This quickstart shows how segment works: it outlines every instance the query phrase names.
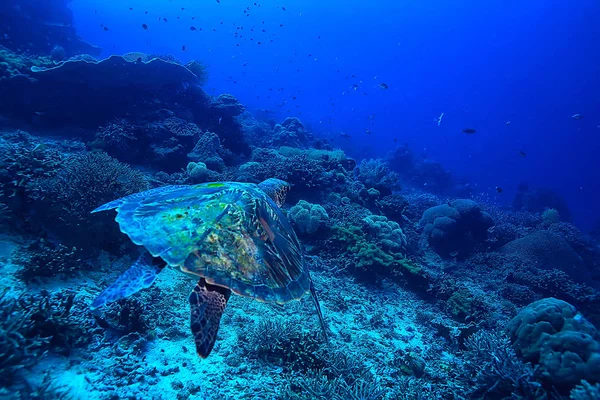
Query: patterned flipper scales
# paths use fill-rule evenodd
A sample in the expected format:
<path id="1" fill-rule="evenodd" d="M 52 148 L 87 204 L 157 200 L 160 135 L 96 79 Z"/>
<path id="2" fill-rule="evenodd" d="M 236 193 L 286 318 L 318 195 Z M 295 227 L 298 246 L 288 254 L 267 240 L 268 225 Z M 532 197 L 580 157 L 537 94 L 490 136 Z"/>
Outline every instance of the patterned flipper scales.
<path id="1" fill-rule="evenodd" d="M 194 288 L 189 297 L 191 316 L 191 328 L 195 343 L 198 355 L 202 358 L 207 358 L 212 350 L 216 340 L 221 318 L 232 291 L 225 288 L 207 284 L 203 277 Z"/>
<path id="2" fill-rule="evenodd" d="M 150 255 L 146 253 L 138 258 L 138 259 L 129 269 L 119 276 L 115 282 L 108 287 L 95 299 L 90 308 L 94 310 L 107 303 L 115 301 L 129 296 L 143 289 L 150 287 L 154 281 L 157 274 L 164 268 L 164 263 L 154 261 Z"/>

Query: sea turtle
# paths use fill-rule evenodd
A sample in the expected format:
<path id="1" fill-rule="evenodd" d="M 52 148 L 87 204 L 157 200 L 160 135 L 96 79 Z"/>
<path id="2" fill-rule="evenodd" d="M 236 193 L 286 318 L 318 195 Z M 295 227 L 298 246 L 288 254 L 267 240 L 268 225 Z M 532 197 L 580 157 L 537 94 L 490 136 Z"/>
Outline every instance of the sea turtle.
<path id="1" fill-rule="evenodd" d="M 117 213 L 116 220 L 121 230 L 136 244 L 144 247 L 146 252 L 93 302 L 91 308 L 95 309 L 105 304 L 128 296 L 150 286 L 160 271 L 168 265 L 199 279 L 189 297 L 191 312 L 191 327 L 198 355 L 203 358 L 208 357 L 215 343 L 221 317 L 232 292 L 261 301 L 281 304 L 298 299 L 310 291 L 325 337 L 326 329 L 314 287 L 297 237 L 288 221 L 279 208 L 289 187 L 286 182 L 271 178 L 259 184 L 232 182 L 224 182 L 160 187 L 112 201 L 95 209 L 92 213 L 114 209 Z"/>

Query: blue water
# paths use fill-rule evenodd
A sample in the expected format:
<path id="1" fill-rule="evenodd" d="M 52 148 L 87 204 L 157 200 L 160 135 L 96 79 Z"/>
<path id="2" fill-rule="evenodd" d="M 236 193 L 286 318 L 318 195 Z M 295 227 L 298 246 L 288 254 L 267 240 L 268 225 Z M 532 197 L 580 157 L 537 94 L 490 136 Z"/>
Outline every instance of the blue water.
<path id="1" fill-rule="evenodd" d="M 499 204 L 510 205 L 519 183 L 555 189 L 569 204 L 576 224 L 588 231 L 600 217 L 597 150 L 600 146 L 600 62 L 597 47 L 600 40 L 600 5 L 592 0 L 574 3 L 563 1 L 418 1 L 363 1 L 327 2 L 306 0 L 289 4 L 277 1 L 245 2 L 217 1 L 128 1 L 120 3 L 75 0 L 72 4 L 79 35 L 104 49 L 104 55 L 140 51 L 173 54 L 182 60 L 200 59 L 211 67 L 207 88 L 211 93 L 231 92 L 250 109 L 270 111 L 265 115 L 276 119 L 295 114 L 316 132 L 335 137 L 335 143 L 359 158 L 385 155 L 395 142 L 408 143 L 415 152 L 437 161 L 457 176 L 477 185 L 477 192 L 492 196 Z M 474 127 L 478 133 L 467 137 L 460 129 Z M 349 141 L 335 135 L 342 131 L 353 135 Z M 444 111 L 441 127 L 433 121 Z M 576 112 L 584 117 L 579 121 L 570 117 Z M 505 190 L 500 196 L 494 191 L 497 185 Z M 390 87 L 385 91 L 377 86 L 382 82 Z M 111 28 L 106 32 L 101 29 L 100 23 Z M 190 32 L 191 25 L 204 30 Z M 524 150 L 526 158 L 516 155 Z"/>

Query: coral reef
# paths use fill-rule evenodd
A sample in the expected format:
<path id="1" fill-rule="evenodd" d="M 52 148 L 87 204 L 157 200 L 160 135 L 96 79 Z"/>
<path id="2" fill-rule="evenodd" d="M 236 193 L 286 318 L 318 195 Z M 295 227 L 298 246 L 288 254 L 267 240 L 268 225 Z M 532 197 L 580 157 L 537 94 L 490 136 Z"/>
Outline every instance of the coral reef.
<path id="1" fill-rule="evenodd" d="M 573 306 L 566 302 L 552 298 L 548 298 L 534 302 L 519 312 L 510 323 L 508 328 L 510 337 L 517 355 L 540 366 L 547 377 L 556 388 L 563 392 L 567 393 L 583 379 L 591 383 L 597 383 L 600 378 L 600 345 L 598 333 L 595 327 L 586 320 Z"/>
<path id="2" fill-rule="evenodd" d="M 239 115 L 244 112 L 245 108 L 233 95 L 229 94 L 222 94 L 212 101 L 211 110 L 216 114 L 222 117 L 235 117 Z"/>
<path id="3" fill-rule="evenodd" d="M 521 185 L 513 201 L 512 205 L 515 210 L 523 210 L 538 213 L 543 213 L 550 209 L 556 210 L 561 219 L 567 222 L 571 220 L 571 214 L 567 204 L 564 199 L 560 197 L 557 193 L 550 189 L 544 188 L 539 188 L 531 189 L 526 185 Z"/>
<path id="4" fill-rule="evenodd" d="M 578 281 L 584 281 L 589 278 L 589 272 L 586 267 L 584 262 L 574 250 L 570 247 L 568 243 L 557 234 L 549 231 L 536 231 L 524 237 L 510 242 L 502 247 L 501 252 L 514 256 L 533 266 L 544 269 L 557 269 L 566 272 L 569 276 Z"/>
<path id="5" fill-rule="evenodd" d="M 383 195 L 389 195 L 394 190 L 399 188 L 399 178 L 397 174 L 389 169 L 385 162 L 381 159 L 371 159 L 369 160 L 363 160 L 357 169 L 357 177 L 366 187 L 375 189 Z"/>
<path id="6" fill-rule="evenodd" d="M 28 183 L 27 188 L 29 195 L 39 212 L 32 218 L 55 236 L 61 238 L 63 244 L 88 249 L 99 249 L 105 246 L 113 246 L 121 242 L 122 238 L 117 229 L 110 229 L 110 217 L 91 215 L 91 211 L 100 205 L 119 197 L 145 190 L 148 186 L 143 174 L 101 152 L 93 152 L 84 154 L 75 155 L 66 160 L 53 177 L 35 179 Z"/>
<path id="7" fill-rule="evenodd" d="M 23 36 L 49 31 L 48 41 L 13 42 L 11 33 L 0 40 L 0 92 L 2 126 L 28 128 L 0 133 L 0 270 L 5 291 L 0 296 L 0 397 L 23 398 L 187 398 L 326 399 L 567 399 L 596 399 L 600 390 L 600 301 L 600 250 L 597 237 L 585 235 L 571 223 L 567 203 L 551 190 L 520 187 L 512 208 L 502 206 L 500 191 L 489 197 L 474 185 L 456 178 L 440 164 L 402 144 L 382 159 L 368 148 L 356 148 L 326 130 L 326 123 L 313 131 L 310 116 L 303 120 L 274 111 L 247 109 L 232 93 L 210 95 L 203 89 L 209 69 L 198 60 L 184 64 L 172 55 L 133 52 L 100 60 L 79 53 L 87 47 L 76 37 L 62 0 L 53 1 L 57 14 L 37 14 L 28 0 L 21 4 L 30 12 L 32 30 Z M 161 186 L 235 181 L 256 183 L 275 177 L 289 183 L 286 202 L 279 207 L 300 238 L 303 268 L 309 268 L 328 328 L 328 342 L 323 341 L 310 297 L 286 304 L 266 303 L 230 296 L 210 362 L 200 362 L 189 333 L 190 291 L 198 279 L 165 267 L 152 287 L 91 311 L 93 299 L 139 257 L 140 248 L 129 242 L 113 221 L 115 213 L 90 214 L 97 206 L 123 196 Z M 198 240 L 223 240 L 218 220 Z M 57 38 L 54 27 L 42 28 L 49 21 L 64 23 L 65 37 Z M 267 230 L 259 239 L 278 246 L 288 246 Z M 262 214 L 250 214 L 249 223 L 264 223 Z M 6 15 L 13 15 L 15 0 L 8 0 Z M 189 229 L 192 253 L 197 232 Z M 223 260 L 223 253 L 216 251 L 213 260 Z M 205 220 L 193 220 L 204 228 Z"/>
<path id="8" fill-rule="evenodd" d="M 299 233 L 305 235 L 312 235 L 318 232 L 322 228 L 326 226 L 329 220 L 329 217 L 325 209 L 321 206 L 317 204 L 312 204 L 301 199 L 298 203 L 289 210 L 288 216 L 293 223 L 298 232 Z"/>
<path id="9" fill-rule="evenodd" d="M 430 208 L 425 211 L 420 221 L 420 225 L 424 227 L 424 232 L 431 247 L 439 254 L 443 256 L 458 255 L 464 256 L 471 252 L 474 244 L 484 241 L 487 237 L 487 231 L 494 225 L 494 221 L 489 214 L 481 210 L 480 206 L 472 200 L 458 199 L 449 203 Z"/>

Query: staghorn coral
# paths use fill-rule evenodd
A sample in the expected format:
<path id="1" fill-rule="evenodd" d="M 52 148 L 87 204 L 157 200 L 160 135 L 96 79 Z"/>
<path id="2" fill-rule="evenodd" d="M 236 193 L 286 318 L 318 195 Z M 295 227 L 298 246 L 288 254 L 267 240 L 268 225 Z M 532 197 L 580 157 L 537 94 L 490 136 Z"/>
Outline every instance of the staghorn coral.
<path id="1" fill-rule="evenodd" d="M 34 333 L 34 328 L 31 317 L 34 312 L 34 309 L 24 309 L 21 304 L 20 299 L 6 289 L 0 295 L 0 378 L 1 386 L 7 385 L 12 382 L 16 374 L 23 368 L 29 368 L 36 364 L 45 354 L 45 348 L 50 341 L 50 338 L 41 337 Z"/>
<path id="2" fill-rule="evenodd" d="M 36 364 L 50 351 L 64 355 L 68 355 L 72 348 L 82 346 L 89 343 L 90 338 L 86 331 L 90 329 L 90 322 L 82 313 L 86 306 L 79 303 L 72 292 L 58 292 L 52 293 L 45 291 L 33 294 L 24 294 L 17 296 L 6 289 L 0 296 L 0 376 L 2 384 L 16 383 L 17 374 L 24 368 L 31 368 Z"/>
<path id="3" fill-rule="evenodd" d="M 465 341 L 465 349 L 463 353 L 463 367 L 459 376 L 469 395 L 475 398 L 506 398 L 518 396 L 518 398 L 541 398 L 545 393 L 537 379 L 537 370 L 530 365 L 520 361 L 511 347 L 509 339 L 503 334 L 485 330 L 481 330 L 468 337 Z"/>
<path id="4" fill-rule="evenodd" d="M 600 384 L 591 385 L 590 383 L 584 380 L 572 390 L 570 394 L 570 400 L 596 400 L 600 398 Z"/>

